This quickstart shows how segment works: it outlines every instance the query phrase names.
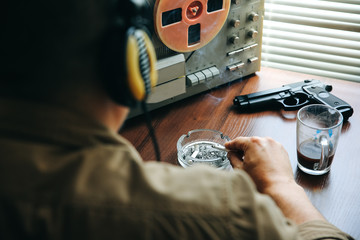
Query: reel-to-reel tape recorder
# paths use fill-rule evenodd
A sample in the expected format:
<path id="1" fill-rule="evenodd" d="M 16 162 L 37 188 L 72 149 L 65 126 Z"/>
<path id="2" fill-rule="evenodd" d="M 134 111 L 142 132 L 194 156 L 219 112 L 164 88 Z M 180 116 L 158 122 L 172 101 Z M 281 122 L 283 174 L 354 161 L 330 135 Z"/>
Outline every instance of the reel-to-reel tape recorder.
<path id="1" fill-rule="evenodd" d="M 260 66 L 262 38 L 262 28 L 264 12 L 264 0 L 147 0 L 154 10 L 154 32 L 152 36 L 158 60 L 157 67 L 159 74 L 159 79 L 157 85 L 147 100 L 149 110 L 151 110 L 241 78 L 260 70 Z M 141 112 L 135 108 L 129 116 L 137 115 Z"/>

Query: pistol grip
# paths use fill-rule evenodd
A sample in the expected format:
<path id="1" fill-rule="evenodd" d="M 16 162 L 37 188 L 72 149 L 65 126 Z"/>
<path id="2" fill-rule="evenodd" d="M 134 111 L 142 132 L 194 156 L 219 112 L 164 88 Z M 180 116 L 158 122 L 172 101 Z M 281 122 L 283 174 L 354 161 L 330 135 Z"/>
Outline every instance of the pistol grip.
<path id="1" fill-rule="evenodd" d="M 343 114 L 343 118 L 344 116 L 344 121 L 347 121 L 349 117 L 351 117 L 353 113 L 353 108 L 346 102 L 330 93 L 323 88 L 315 85 L 316 86 L 305 86 L 304 89 L 307 92 L 312 95 L 317 102 L 320 103 L 333 107 Z"/>

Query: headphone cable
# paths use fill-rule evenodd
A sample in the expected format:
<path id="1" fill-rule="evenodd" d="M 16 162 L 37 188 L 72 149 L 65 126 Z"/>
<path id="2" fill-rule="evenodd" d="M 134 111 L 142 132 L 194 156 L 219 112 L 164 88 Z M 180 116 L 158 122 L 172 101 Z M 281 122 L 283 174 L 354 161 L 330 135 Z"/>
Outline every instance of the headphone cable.
<path id="1" fill-rule="evenodd" d="M 139 51 L 139 69 L 144 82 L 145 91 L 146 95 L 145 99 L 141 102 L 141 107 L 143 112 L 145 116 L 146 122 L 148 128 L 149 134 L 152 140 L 155 153 L 157 161 L 159 162 L 161 161 L 160 156 L 160 152 L 158 144 L 152 124 L 150 115 L 147 107 L 146 100 L 147 96 L 149 95 L 151 91 L 151 87 L 150 74 L 151 74 L 150 65 L 149 53 L 148 53 L 144 37 L 140 32 L 141 31 L 138 31 L 134 33 L 136 38 L 137 39 Z"/>
<path id="2" fill-rule="evenodd" d="M 147 106 L 146 101 L 141 101 L 141 107 L 143 112 L 145 116 L 146 123 L 148 128 L 149 134 L 152 140 L 155 153 L 156 157 L 157 162 L 161 162 L 161 158 L 160 151 L 158 143 L 153 126 L 152 127 L 151 119 Z"/>

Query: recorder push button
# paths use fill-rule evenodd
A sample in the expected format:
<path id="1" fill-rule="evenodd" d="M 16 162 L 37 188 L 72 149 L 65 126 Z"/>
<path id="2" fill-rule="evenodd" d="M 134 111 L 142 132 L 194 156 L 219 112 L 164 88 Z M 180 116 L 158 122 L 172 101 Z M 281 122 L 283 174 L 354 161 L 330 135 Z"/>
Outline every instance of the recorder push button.
<path id="1" fill-rule="evenodd" d="M 205 82 L 205 78 L 206 79 L 204 74 L 201 72 L 196 72 L 195 75 L 198 79 L 199 81 L 199 83 L 201 83 Z"/>
<path id="2" fill-rule="evenodd" d="M 219 75 L 220 73 L 219 69 L 215 67 L 213 67 L 209 68 L 209 71 L 212 72 L 212 73 L 214 77 Z"/>
<path id="3" fill-rule="evenodd" d="M 220 74 L 220 72 L 218 68 L 214 66 L 197 72 L 187 75 L 187 86 L 194 86 L 204 82 L 212 79 Z"/>
<path id="4" fill-rule="evenodd" d="M 210 70 L 206 69 L 204 70 L 202 70 L 202 72 L 205 76 L 206 80 L 209 80 L 213 78 L 213 76 Z"/>
<path id="5" fill-rule="evenodd" d="M 189 74 L 191 75 L 187 75 L 187 85 L 190 86 L 194 86 L 198 84 L 199 84 L 198 78 L 194 75 L 196 74 Z"/>

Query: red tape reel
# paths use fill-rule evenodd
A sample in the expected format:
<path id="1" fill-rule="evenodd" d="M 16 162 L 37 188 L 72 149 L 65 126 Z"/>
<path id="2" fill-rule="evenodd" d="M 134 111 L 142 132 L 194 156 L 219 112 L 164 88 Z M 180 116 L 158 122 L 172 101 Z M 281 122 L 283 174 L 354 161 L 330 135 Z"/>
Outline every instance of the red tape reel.
<path id="1" fill-rule="evenodd" d="M 230 9 L 230 0 L 157 0 L 155 4 L 155 26 L 159 39 L 169 48 L 178 52 L 188 52 L 193 51 L 202 47 L 209 43 L 218 33 L 220 31 L 226 20 Z"/>

